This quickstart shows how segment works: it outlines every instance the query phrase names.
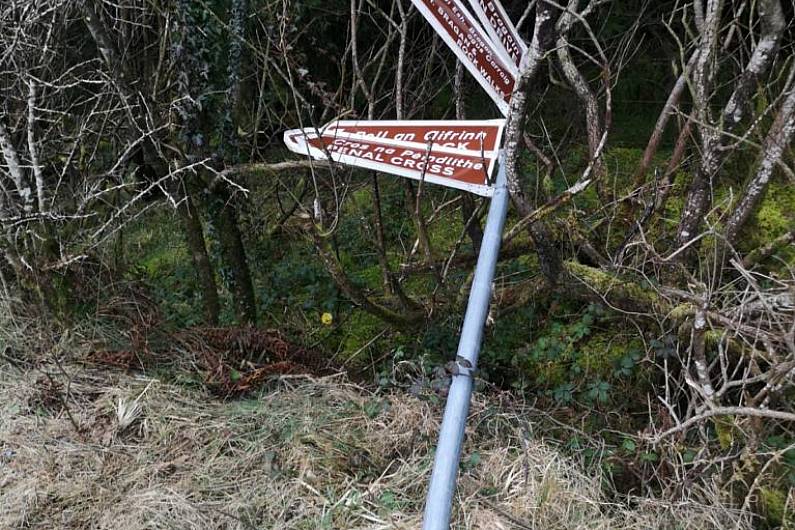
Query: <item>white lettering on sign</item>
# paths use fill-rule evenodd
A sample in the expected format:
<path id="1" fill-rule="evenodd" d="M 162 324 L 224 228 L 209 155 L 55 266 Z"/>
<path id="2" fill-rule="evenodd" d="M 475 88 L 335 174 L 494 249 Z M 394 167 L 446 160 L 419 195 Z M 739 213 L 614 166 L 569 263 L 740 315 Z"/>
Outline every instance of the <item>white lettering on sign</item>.
<path id="1" fill-rule="evenodd" d="M 359 136 L 425 144 L 430 141 L 439 146 L 462 150 L 485 151 L 493 151 L 498 148 L 500 135 L 504 120 L 424 121 L 356 121 L 350 120 L 333 122 L 324 127 L 324 133 Z"/>
<path id="2" fill-rule="evenodd" d="M 478 25 L 461 0 L 412 0 L 412 2 L 456 55 L 462 63 L 494 101 L 504 115 L 507 115 L 509 102 L 518 72 L 517 67 L 505 53 L 497 50 L 491 40 Z"/>
<path id="3" fill-rule="evenodd" d="M 527 52 L 527 47 L 505 11 L 499 0 L 468 0 L 475 14 L 485 28 L 496 47 L 506 60 L 518 67 L 523 56 Z"/>
<path id="4" fill-rule="evenodd" d="M 332 160 L 339 163 L 365 168 L 464 190 L 489 197 L 493 191 L 489 182 L 495 163 L 504 120 L 486 120 L 481 123 L 482 130 L 478 131 L 476 122 L 387 122 L 401 125 L 385 125 L 381 122 L 333 122 L 323 129 L 318 136 L 316 129 L 290 130 L 284 134 L 285 143 L 290 150 L 320 160 Z M 415 138 L 427 138 L 428 143 L 403 141 L 394 138 L 411 136 Z M 478 145 L 478 150 L 459 149 L 457 144 Z M 456 124 L 454 129 L 445 128 L 444 123 Z"/>

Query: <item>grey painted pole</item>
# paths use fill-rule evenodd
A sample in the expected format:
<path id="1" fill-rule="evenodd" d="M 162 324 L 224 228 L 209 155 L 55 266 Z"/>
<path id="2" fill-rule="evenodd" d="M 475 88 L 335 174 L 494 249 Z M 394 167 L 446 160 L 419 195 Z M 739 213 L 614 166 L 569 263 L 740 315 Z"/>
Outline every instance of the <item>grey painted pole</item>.
<path id="1" fill-rule="evenodd" d="M 456 369 L 449 391 L 442 423 L 424 514 L 423 530 L 449 530 L 452 502 L 473 384 L 473 372 L 476 366 L 492 292 L 492 283 L 501 242 L 503 228 L 509 201 L 504 165 L 502 155 L 479 254 L 459 342 Z"/>

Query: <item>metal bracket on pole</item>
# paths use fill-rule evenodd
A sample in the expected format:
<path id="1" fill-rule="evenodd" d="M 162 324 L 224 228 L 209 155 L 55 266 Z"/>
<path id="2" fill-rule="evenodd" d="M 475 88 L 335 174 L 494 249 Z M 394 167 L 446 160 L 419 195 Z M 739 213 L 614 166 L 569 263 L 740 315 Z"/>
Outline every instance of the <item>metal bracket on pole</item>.
<path id="1" fill-rule="evenodd" d="M 442 422 L 424 514 L 423 530 L 449 530 L 452 503 L 473 384 L 473 380 L 492 293 L 492 284 L 501 242 L 503 229 L 509 202 L 503 153 L 500 158 L 500 163 L 468 302 L 458 348 L 457 359 L 453 364 L 454 371 Z"/>

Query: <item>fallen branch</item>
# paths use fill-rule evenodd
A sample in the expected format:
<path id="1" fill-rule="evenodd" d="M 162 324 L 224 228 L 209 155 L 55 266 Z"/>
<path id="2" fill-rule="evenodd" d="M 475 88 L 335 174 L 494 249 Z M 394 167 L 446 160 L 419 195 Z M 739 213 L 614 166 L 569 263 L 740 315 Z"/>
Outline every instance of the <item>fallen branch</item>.
<path id="1" fill-rule="evenodd" d="M 795 422 L 795 414 L 782 411 L 747 407 L 735 407 L 728 406 L 724 407 L 717 407 L 692 417 L 676 426 L 669 429 L 655 436 L 647 437 L 652 444 L 657 444 L 663 439 L 677 433 L 682 432 L 702 421 L 717 416 L 744 416 L 777 419 L 791 422 Z"/>

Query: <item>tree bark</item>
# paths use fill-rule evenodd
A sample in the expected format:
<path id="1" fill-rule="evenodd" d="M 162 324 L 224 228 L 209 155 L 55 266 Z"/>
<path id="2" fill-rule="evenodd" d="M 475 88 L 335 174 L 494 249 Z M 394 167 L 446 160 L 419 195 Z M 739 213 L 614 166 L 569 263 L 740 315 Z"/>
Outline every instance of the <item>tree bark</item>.
<path id="1" fill-rule="evenodd" d="M 505 134 L 505 167 L 508 186 L 513 201 L 522 217 L 529 215 L 533 209 L 524 192 L 518 178 L 519 155 L 528 103 L 528 94 L 530 83 L 539 68 L 554 40 L 554 32 L 558 11 L 547 2 L 539 0 L 536 6 L 536 16 L 533 38 L 526 54 L 523 58 L 511 101 L 508 121 Z M 550 229 L 542 221 L 536 221 L 529 226 L 529 233 L 534 241 L 544 277 L 551 286 L 556 284 L 561 268 L 560 256 Z"/>
<path id="2" fill-rule="evenodd" d="M 584 106 L 589 157 L 593 162 L 593 173 L 600 188 L 604 171 L 602 159 L 598 151 L 603 134 L 604 126 L 600 117 L 600 111 L 597 97 L 590 88 L 586 80 L 576 66 L 569 50 L 569 45 L 566 37 L 570 30 L 575 18 L 574 10 L 579 2 L 574 1 L 569 3 L 569 9 L 561 15 L 558 25 L 558 35 L 556 45 L 556 52 L 565 77 Z"/>
<path id="3" fill-rule="evenodd" d="M 781 159 L 784 151 L 791 142 L 795 131 L 795 82 L 792 82 L 785 94 L 785 99 L 779 111 L 764 140 L 762 150 L 762 159 L 756 174 L 746 186 L 739 203 L 727 221 L 725 227 L 725 238 L 730 243 L 734 243 L 740 230 L 746 222 L 765 195 L 773 170 Z"/>
<path id="4" fill-rule="evenodd" d="M 686 86 L 690 68 L 697 55 L 693 55 L 671 90 L 656 123 L 651 136 L 644 151 L 643 156 L 634 176 L 634 185 L 636 189 L 643 184 L 644 178 L 659 147 L 663 134 L 670 119 L 675 113 L 678 104 Z"/>
<path id="5" fill-rule="evenodd" d="M 767 70 L 774 59 L 779 47 L 781 37 L 786 27 L 786 20 L 779 0 L 760 0 L 758 8 L 761 28 L 761 35 L 744 71 L 741 75 L 730 98 L 723 110 L 724 124 L 728 131 L 735 129 L 743 119 L 746 114 L 751 95 L 756 88 L 761 75 Z"/>
<path id="6" fill-rule="evenodd" d="M 202 295 L 202 300 L 204 308 L 205 323 L 209 325 L 218 325 L 220 307 L 214 271 L 208 255 L 202 225 L 201 220 L 192 200 L 190 193 L 186 191 L 178 207 L 178 213 L 182 221 L 187 244 L 191 255 L 192 261 Z"/>
<path id="7" fill-rule="evenodd" d="M 225 265 L 228 273 L 237 316 L 241 322 L 256 323 L 256 305 L 253 284 L 242 237 L 234 194 L 230 192 L 228 185 L 222 181 L 210 191 L 211 211 L 213 217 Z M 221 132 L 222 140 L 218 150 L 218 157 L 226 166 L 238 164 L 239 149 L 236 129 L 240 90 L 243 40 L 245 36 L 246 0 L 233 0 L 229 25 L 232 35 L 229 42 L 225 102 L 225 108 L 222 117 Z"/>
<path id="8" fill-rule="evenodd" d="M 720 22 L 723 5 L 723 0 L 709 0 L 703 20 L 699 25 L 701 40 L 693 73 L 692 91 L 699 132 L 701 137 L 701 163 L 689 188 L 677 232 L 677 242 L 680 247 L 686 245 L 696 234 L 710 201 L 710 191 L 712 180 L 720 165 L 721 159 L 719 152 L 720 142 L 720 134 L 713 119 L 709 104 L 712 94 L 716 63 L 716 52 L 720 28 Z M 681 253 L 683 258 L 690 253 Z"/>
<path id="9" fill-rule="evenodd" d="M 785 25 L 785 21 L 779 0 L 763 0 L 758 4 L 762 34 L 731 95 L 723 110 L 721 124 L 715 121 L 710 110 L 710 101 L 713 95 L 713 83 L 717 61 L 715 56 L 720 30 L 720 23 L 723 0 L 709 0 L 701 31 L 701 41 L 694 70 L 692 91 L 701 140 L 702 161 L 689 188 L 679 225 L 676 239 L 679 246 L 683 246 L 695 237 L 711 203 L 711 192 L 717 172 L 726 155 L 722 134 L 733 132 L 743 119 L 753 89 L 762 75 L 773 63 Z M 683 258 L 693 253 L 694 245 L 689 252 L 679 254 Z"/>
<path id="10" fill-rule="evenodd" d="M 22 204 L 24 212 L 29 213 L 33 211 L 33 200 L 32 191 L 21 165 L 16 149 L 13 144 L 11 137 L 3 122 L 0 120 L 0 150 L 4 157 L 8 171 L 16 189 L 17 198 Z"/>
<path id="11" fill-rule="evenodd" d="M 242 237 L 239 227 L 237 210 L 233 205 L 234 198 L 228 194 L 226 189 L 216 189 L 209 200 L 213 202 L 210 208 L 212 213 L 217 236 L 220 246 L 233 297 L 237 318 L 242 322 L 253 324 L 256 320 L 256 305 L 253 284 Z"/>

